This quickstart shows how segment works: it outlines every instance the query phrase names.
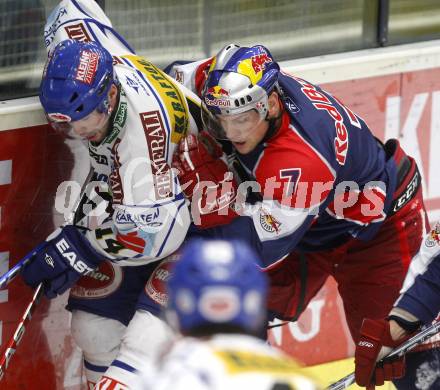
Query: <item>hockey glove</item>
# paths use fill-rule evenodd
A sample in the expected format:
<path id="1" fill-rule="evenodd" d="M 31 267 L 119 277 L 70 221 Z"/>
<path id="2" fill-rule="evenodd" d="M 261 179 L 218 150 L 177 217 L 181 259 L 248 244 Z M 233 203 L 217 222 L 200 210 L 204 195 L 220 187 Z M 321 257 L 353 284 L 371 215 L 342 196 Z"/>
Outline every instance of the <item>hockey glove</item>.
<path id="1" fill-rule="evenodd" d="M 172 166 L 179 171 L 178 176 L 183 191 L 187 198 L 191 200 L 191 211 L 194 223 L 202 228 L 207 228 L 230 223 L 237 215 L 232 207 L 236 198 L 237 186 L 232 173 L 228 170 L 228 166 L 221 158 L 223 154 L 221 147 L 207 134 L 203 132 L 198 135 L 191 134 L 181 140 L 174 154 Z"/>
<path id="2" fill-rule="evenodd" d="M 388 354 L 391 350 L 407 340 L 411 336 L 406 336 L 402 337 L 397 340 L 393 340 L 390 333 L 390 322 L 386 320 L 380 320 L 364 319 L 360 332 L 360 337 L 355 350 L 355 377 L 356 383 L 360 386 L 368 387 L 367 389 L 375 389 L 375 385 L 379 386 L 384 384 L 384 381 L 389 381 L 393 379 L 401 378 L 405 372 L 405 361 L 404 356 L 388 360 L 376 365 L 376 362 Z"/>
<path id="3" fill-rule="evenodd" d="M 63 293 L 72 286 L 73 286 L 80 277 L 91 273 L 105 258 L 97 253 L 92 247 L 84 235 L 75 227 L 75 226 L 69 225 L 55 231 L 49 238 L 44 247 L 38 252 L 34 256 L 28 264 L 22 269 L 22 275 L 26 284 L 34 288 L 43 282 L 45 295 L 49 298 L 53 298 Z"/>

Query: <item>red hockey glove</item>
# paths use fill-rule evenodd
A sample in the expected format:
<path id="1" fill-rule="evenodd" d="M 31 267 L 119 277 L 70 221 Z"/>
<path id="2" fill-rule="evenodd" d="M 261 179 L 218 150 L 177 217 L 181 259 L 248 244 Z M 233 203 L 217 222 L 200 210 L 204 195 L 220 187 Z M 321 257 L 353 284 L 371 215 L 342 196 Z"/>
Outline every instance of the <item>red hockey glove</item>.
<path id="1" fill-rule="evenodd" d="M 390 325 L 389 321 L 381 320 L 364 319 L 360 332 L 360 337 L 355 349 L 355 379 L 357 384 L 371 390 L 375 389 L 375 385 L 383 385 L 385 381 L 389 381 L 403 376 L 405 372 L 405 362 L 404 357 L 389 360 L 376 366 L 376 362 L 390 352 L 390 350 L 396 347 L 408 339 L 411 336 L 403 337 L 396 341 L 393 340 L 390 333 Z"/>
<path id="2" fill-rule="evenodd" d="M 203 132 L 198 135 L 191 134 L 181 140 L 174 154 L 172 166 L 179 171 L 178 176 L 183 191 L 191 203 L 191 211 L 194 223 L 203 228 L 207 228 L 229 223 L 238 216 L 231 207 L 235 201 L 237 190 L 237 185 L 227 165 L 221 158 L 223 153 L 221 147 L 207 134 Z"/>

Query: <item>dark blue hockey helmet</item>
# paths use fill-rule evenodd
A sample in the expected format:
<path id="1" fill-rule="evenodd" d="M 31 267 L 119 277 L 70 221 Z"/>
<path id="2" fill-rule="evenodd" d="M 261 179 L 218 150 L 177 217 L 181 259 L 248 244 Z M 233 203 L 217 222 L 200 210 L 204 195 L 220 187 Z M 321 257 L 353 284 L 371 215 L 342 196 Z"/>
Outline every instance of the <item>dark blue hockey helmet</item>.
<path id="1" fill-rule="evenodd" d="M 258 266 L 260 260 L 256 253 L 245 244 L 239 241 L 205 240 L 196 239 L 188 243 L 184 248 L 181 259 L 177 261 L 168 284 L 168 304 L 167 313 L 180 331 L 185 334 L 191 333 L 191 330 L 210 325 L 229 325 L 251 333 L 259 332 L 265 323 L 266 313 L 267 280 L 265 275 Z"/>
<path id="2" fill-rule="evenodd" d="M 40 100 L 49 121 L 55 123 L 63 123 L 80 120 L 95 110 L 106 112 L 108 105 L 108 93 L 113 81 L 113 70 L 112 57 L 108 51 L 96 42 L 80 42 L 73 40 L 64 40 L 58 44 L 49 56 L 44 70 L 40 90 Z"/>

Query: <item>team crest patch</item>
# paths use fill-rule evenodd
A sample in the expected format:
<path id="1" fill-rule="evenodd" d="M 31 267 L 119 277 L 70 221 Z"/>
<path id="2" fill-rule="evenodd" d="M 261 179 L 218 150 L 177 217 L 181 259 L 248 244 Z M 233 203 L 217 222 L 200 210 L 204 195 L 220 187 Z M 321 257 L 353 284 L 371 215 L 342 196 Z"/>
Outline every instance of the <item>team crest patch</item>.
<path id="1" fill-rule="evenodd" d="M 171 275 L 171 270 L 175 262 L 180 258 L 180 254 L 173 254 L 159 263 L 159 264 L 153 272 L 147 282 L 145 286 L 145 294 L 149 297 L 154 301 L 164 307 L 167 303 L 168 297 L 166 291 L 166 284 L 168 280 Z"/>
<path id="2" fill-rule="evenodd" d="M 265 211 L 265 210 L 261 209 L 260 212 L 260 224 L 262 228 L 266 231 L 270 233 L 277 233 L 277 235 L 280 231 L 281 223 L 272 215 Z"/>
<path id="3" fill-rule="evenodd" d="M 99 265 L 98 269 L 87 275 L 80 278 L 76 284 L 72 288 L 70 294 L 76 298 L 88 298 L 92 299 L 103 298 L 111 294 L 117 290 L 121 284 L 123 279 L 123 272 L 120 267 L 114 265 L 108 261 L 104 261 Z"/>
<path id="4" fill-rule="evenodd" d="M 428 247 L 432 247 L 436 245 L 440 245 L 440 223 L 437 223 L 434 228 L 429 234 L 425 242 L 425 245 Z"/>

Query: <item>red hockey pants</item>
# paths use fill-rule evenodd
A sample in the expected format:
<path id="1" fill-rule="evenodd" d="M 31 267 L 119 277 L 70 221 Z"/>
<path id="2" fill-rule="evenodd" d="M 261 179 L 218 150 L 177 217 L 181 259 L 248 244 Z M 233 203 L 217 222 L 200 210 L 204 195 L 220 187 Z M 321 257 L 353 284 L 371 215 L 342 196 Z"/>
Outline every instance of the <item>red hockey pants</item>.
<path id="1" fill-rule="evenodd" d="M 398 296 L 411 259 L 418 251 L 427 227 L 421 185 L 413 199 L 395 214 L 385 220 L 376 236 L 368 242 L 352 239 L 336 249 L 304 254 L 307 266 L 306 277 L 301 281 L 300 255 L 294 252 L 273 269 L 267 271 L 271 280 L 271 286 L 268 305 L 271 312 L 276 313 L 278 318 L 291 318 L 303 311 L 311 300 L 323 285 L 329 276 L 333 276 L 338 285 L 338 290 L 342 299 L 348 324 L 352 337 L 356 342 L 363 318 L 385 318 Z"/>

